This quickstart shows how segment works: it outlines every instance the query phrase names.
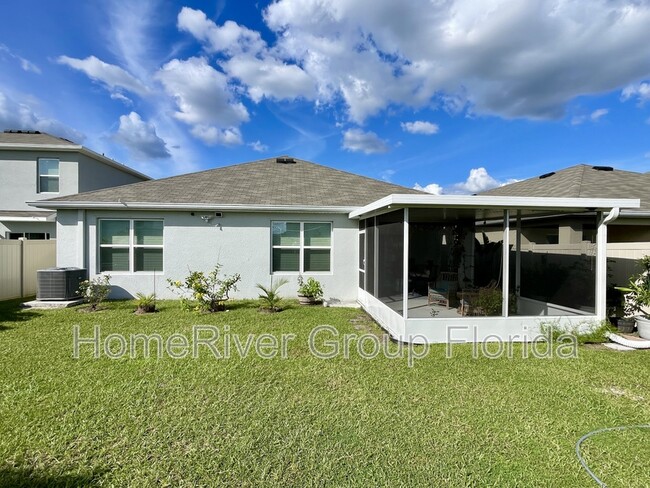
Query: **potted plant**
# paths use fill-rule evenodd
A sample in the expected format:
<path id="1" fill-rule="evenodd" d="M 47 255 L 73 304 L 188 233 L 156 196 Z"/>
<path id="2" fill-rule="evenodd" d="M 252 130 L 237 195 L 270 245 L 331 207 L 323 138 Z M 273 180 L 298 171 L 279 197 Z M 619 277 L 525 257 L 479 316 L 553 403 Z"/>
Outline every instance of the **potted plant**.
<path id="1" fill-rule="evenodd" d="M 311 277 L 305 281 L 302 276 L 299 276 L 298 281 L 298 298 L 300 303 L 304 305 L 312 305 L 321 302 L 323 297 L 323 289 L 320 282 Z"/>
<path id="2" fill-rule="evenodd" d="M 640 273 L 631 277 L 628 287 L 616 287 L 625 293 L 625 312 L 628 317 L 635 316 L 639 336 L 645 339 L 650 339 L 650 256 L 646 255 L 639 262 L 641 269 Z"/>

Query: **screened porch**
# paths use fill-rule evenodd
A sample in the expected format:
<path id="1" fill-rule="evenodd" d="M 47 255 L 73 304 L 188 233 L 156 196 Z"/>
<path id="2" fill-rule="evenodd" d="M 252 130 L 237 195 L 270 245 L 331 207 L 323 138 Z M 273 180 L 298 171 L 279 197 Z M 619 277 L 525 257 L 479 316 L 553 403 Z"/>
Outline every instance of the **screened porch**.
<path id="1" fill-rule="evenodd" d="M 395 337 L 408 342 L 448 342 L 457 337 L 467 340 L 529 340 L 543 320 L 574 325 L 604 318 L 604 286 L 606 274 L 606 224 L 615 218 L 620 207 L 634 207 L 636 200 L 568 199 L 464 196 L 392 195 L 350 215 L 359 219 L 359 303 Z M 456 336 L 450 337 L 450 326 Z"/>

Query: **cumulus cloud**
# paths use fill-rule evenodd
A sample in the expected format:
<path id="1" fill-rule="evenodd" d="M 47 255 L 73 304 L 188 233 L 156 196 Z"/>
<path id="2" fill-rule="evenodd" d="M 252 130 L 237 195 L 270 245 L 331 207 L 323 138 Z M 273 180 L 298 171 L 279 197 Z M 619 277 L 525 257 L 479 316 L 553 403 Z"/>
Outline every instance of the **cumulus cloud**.
<path id="1" fill-rule="evenodd" d="M 376 133 L 369 131 L 366 132 L 360 129 L 349 129 L 343 133 L 343 142 L 342 147 L 348 151 L 357 152 L 361 152 L 368 154 L 384 153 L 389 151 L 389 147 L 386 142 L 378 137 Z"/>
<path id="2" fill-rule="evenodd" d="M 249 115 L 245 106 L 240 102 L 235 101 L 233 92 L 229 84 L 226 76 L 209 65 L 206 59 L 202 57 L 194 57 L 186 60 L 175 59 L 167 63 L 157 72 L 156 77 L 162 84 L 167 94 L 173 97 L 178 109 L 173 115 L 179 120 L 191 126 L 191 131 L 194 136 L 209 144 L 238 144 L 242 143 L 238 125 L 249 120 Z"/>
<path id="3" fill-rule="evenodd" d="M 442 186 L 435 183 L 432 183 L 425 186 L 421 186 L 421 185 L 417 183 L 414 185 L 414 189 L 421 191 L 422 191 L 435 195 L 439 195 L 443 194 L 443 188 Z"/>
<path id="4" fill-rule="evenodd" d="M 401 129 L 412 134 L 419 134 L 430 135 L 438 133 L 439 129 L 438 125 L 430 122 L 424 121 L 416 121 L 412 122 L 401 122 Z"/>
<path id="5" fill-rule="evenodd" d="M 192 34 L 197 40 L 202 41 L 209 52 L 222 52 L 232 54 L 246 52 L 256 54 L 263 50 L 266 46 L 259 32 L 253 31 L 230 20 L 219 26 L 213 21 L 208 19 L 204 12 L 184 6 L 178 15 L 177 23 L 178 29 Z"/>
<path id="6" fill-rule="evenodd" d="M 247 88 L 247 94 L 256 104 L 264 98 L 291 100 L 302 97 L 311 99 L 316 95 L 315 83 L 302 69 L 295 65 L 288 64 L 273 58 L 260 59 L 252 56 L 242 55 L 233 58 L 221 64 L 228 75 L 242 81 Z"/>
<path id="7" fill-rule="evenodd" d="M 587 115 L 581 115 L 572 117 L 571 122 L 572 125 L 579 125 L 587 121 L 596 122 L 601 118 L 609 113 L 609 109 L 602 108 L 600 109 L 594 110 L 591 114 Z"/>
<path id="8" fill-rule="evenodd" d="M 118 130 L 114 137 L 116 141 L 126 146 L 134 158 L 140 160 L 170 158 L 170 153 L 167 148 L 164 140 L 157 135 L 155 127 L 153 123 L 143 121 L 138 113 L 132 112 L 127 115 L 120 116 L 120 121 Z"/>
<path id="9" fill-rule="evenodd" d="M 625 101 L 629 100 L 631 98 L 636 98 L 641 105 L 650 100 L 650 83 L 648 82 L 641 83 L 629 85 L 623 89 L 621 96 L 622 100 Z"/>
<path id="10" fill-rule="evenodd" d="M 650 23 L 650 3 L 619 0 L 594 0 L 587 11 L 579 0 L 532 2 L 519 2 L 515 0 L 488 0 L 479 3 L 463 0 L 436 2 L 417 0 L 404 4 L 390 0 L 277 0 L 264 9 L 265 25 L 276 34 L 276 41 L 268 46 L 258 32 L 232 22 L 217 25 L 198 10 L 184 8 L 178 16 L 178 26 L 202 42 L 206 50 L 227 57 L 231 69 L 247 65 L 246 76 L 239 77 L 251 97 L 268 96 L 267 78 L 252 75 L 254 66 L 295 66 L 306 83 L 274 94 L 278 98 L 313 97 L 317 104 L 344 102 L 350 120 L 360 123 L 393 105 L 416 107 L 430 105 L 456 112 L 466 110 L 472 113 L 539 119 L 562 118 L 567 102 L 578 96 L 601 93 L 619 89 L 649 75 L 650 44 L 647 40 L 647 27 Z M 642 97 L 642 84 L 622 95 Z M 315 92 L 307 90 L 307 77 L 314 81 Z M 271 75 L 282 78 L 290 71 L 283 69 Z"/>
<path id="11" fill-rule="evenodd" d="M 257 152 L 264 152 L 268 151 L 269 147 L 261 142 L 261 141 L 257 140 L 248 144 L 248 146 L 252 149 Z"/>
<path id="12" fill-rule="evenodd" d="M 58 120 L 46 117 L 39 114 L 33 109 L 31 105 L 22 101 L 18 101 L 6 94 L 0 91 L 0 128 L 30 130 L 37 130 L 68 139 L 76 143 L 81 143 L 85 140 L 85 136 L 78 131 L 67 126 Z"/>
<path id="13" fill-rule="evenodd" d="M 63 64 L 80 71 L 84 73 L 93 80 L 98 82 L 107 88 L 109 91 L 114 92 L 121 89 L 125 89 L 141 96 L 146 95 L 148 91 L 147 87 L 139 80 L 125 70 L 118 66 L 106 63 L 94 56 L 90 56 L 84 59 L 79 59 L 66 56 L 60 56 L 57 60 L 59 64 Z"/>
<path id="14" fill-rule="evenodd" d="M 465 181 L 457 183 L 444 187 L 436 183 L 431 183 L 427 185 L 423 186 L 417 183 L 415 184 L 414 188 L 423 191 L 437 195 L 446 194 L 469 194 L 480 193 L 487 190 L 519 181 L 515 179 L 510 179 L 503 181 L 498 180 L 490 175 L 484 167 L 470 169 L 469 175 Z"/>
<path id="15" fill-rule="evenodd" d="M 22 69 L 27 72 L 32 72 L 37 74 L 41 74 L 41 71 L 39 67 L 30 61 L 14 53 L 4 44 L 0 44 L 0 55 L 7 56 L 14 59 L 19 62 Z"/>

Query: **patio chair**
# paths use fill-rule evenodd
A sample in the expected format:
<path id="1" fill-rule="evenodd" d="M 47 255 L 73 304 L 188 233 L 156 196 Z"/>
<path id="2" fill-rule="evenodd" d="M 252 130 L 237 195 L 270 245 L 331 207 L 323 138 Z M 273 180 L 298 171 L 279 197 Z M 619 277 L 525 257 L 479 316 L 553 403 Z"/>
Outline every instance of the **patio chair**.
<path id="1" fill-rule="evenodd" d="M 450 272 L 441 272 L 439 278 L 436 282 L 429 282 L 428 287 L 428 305 L 438 304 L 451 309 L 451 302 L 455 299 L 458 288 L 458 273 Z"/>

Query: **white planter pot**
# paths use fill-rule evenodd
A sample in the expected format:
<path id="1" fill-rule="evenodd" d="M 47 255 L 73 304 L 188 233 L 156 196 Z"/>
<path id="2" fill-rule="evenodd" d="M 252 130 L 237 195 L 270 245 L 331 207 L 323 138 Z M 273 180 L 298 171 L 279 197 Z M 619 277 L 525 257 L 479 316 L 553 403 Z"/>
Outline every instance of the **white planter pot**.
<path id="1" fill-rule="evenodd" d="M 636 322 L 639 335 L 641 338 L 650 340 L 650 319 L 638 316 L 636 318 Z"/>

